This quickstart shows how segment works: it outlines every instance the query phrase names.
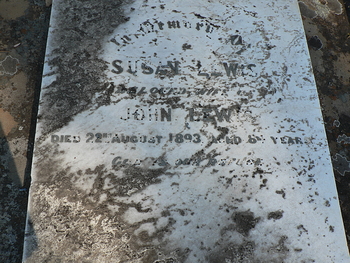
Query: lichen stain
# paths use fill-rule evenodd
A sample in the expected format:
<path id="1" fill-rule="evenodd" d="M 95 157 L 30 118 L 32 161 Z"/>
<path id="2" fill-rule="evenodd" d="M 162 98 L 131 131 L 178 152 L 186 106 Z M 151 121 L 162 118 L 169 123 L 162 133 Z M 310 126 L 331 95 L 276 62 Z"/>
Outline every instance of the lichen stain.
<path id="1" fill-rule="evenodd" d="M 134 193 L 144 189 L 148 186 L 152 184 L 156 184 L 161 183 L 162 180 L 159 177 L 165 173 L 166 168 L 153 169 L 145 169 L 131 166 L 126 168 L 123 172 L 126 177 L 120 178 L 115 178 L 113 181 L 117 190 L 117 196 L 128 196 L 132 193 Z"/>
<path id="2" fill-rule="evenodd" d="M 226 247 L 221 250 L 218 251 L 211 254 L 207 257 L 208 262 L 211 263 L 234 262 L 248 263 L 255 263 L 262 262 L 258 259 L 256 259 L 254 253 L 256 244 L 252 241 L 248 241 L 241 244 L 230 244 Z"/>
<path id="3" fill-rule="evenodd" d="M 289 252 L 289 250 L 285 244 L 287 239 L 289 238 L 286 236 L 281 236 L 279 240 L 277 245 L 273 246 L 269 248 L 269 253 L 270 251 L 275 253 L 284 254 L 288 252 Z"/>
<path id="4" fill-rule="evenodd" d="M 248 211 L 237 212 L 232 215 L 232 218 L 236 225 L 235 230 L 236 228 L 236 231 L 247 237 L 249 234 L 250 230 L 254 229 L 257 223 L 259 222 L 260 218 L 261 217 L 254 217 L 254 213 L 248 210 Z"/>
<path id="5" fill-rule="evenodd" d="M 277 211 L 271 212 L 268 214 L 268 218 L 269 220 L 272 219 L 277 220 L 282 218 L 283 216 L 284 211 L 283 210 L 279 210 Z"/>
<path id="6" fill-rule="evenodd" d="M 41 244 L 31 255 L 26 262 L 45 262 L 58 261 L 63 262 L 73 259 L 79 262 L 113 262 L 117 254 L 119 262 L 154 262 L 159 259 L 159 253 L 161 249 L 153 245 L 155 240 L 163 240 L 176 222 L 173 218 L 169 217 L 166 224 L 152 235 L 142 231 L 136 232 L 145 223 L 154 223 L 158 220 L 154 218 L 147 219 L 137 223 L 131 224 L 124 221 L 122 216 L 128 209 L 133 208 L 139 213 L 150 213 L 150 208 L 143 208 L 141 203 L 117 201 L 115 197 L 126 197 L 130 195 L 130 191 L 140 191 L 149 185 L 161 182 L 159 177 L 164 174 L 165 169 L 148 170 L 132 167 L 123 169 L 122 173 L 124 177 L 118 178 L 110 173 L 103 165 L 98 166 L 93 169 L 86 169 L 83 174 L 93 176 L 94 182 L 91 191 L 85 191 L 78 188 L 72 182 L 74 177 L 69 168 L 63 169 L 61 162 L 58 157 L 44 163 L 51 168 L 50 184 L 38 180 L 32 185 L 33 193 L 32 200 L 42 205 L 34 207 L 31 212 L 31 217 L 35 219 L 33 233 L 38 236 L 46 236 L 45 240 L 46 244 Z M 173 258 L 178 262 L 185 262 L 189 252 L 177 250 L 177 255 L 169 255 L 170 251 L 162 251 L 167 255 L 166 260 Z M 104 189 L 105 179 L 112 176 L 115 180 L 113 182 L 113 188 L 117 188 L 117 192 L 111 193 Z M 119 212 L 115 213 L 108 209 L 109 205 L 119 206 Z M 53 247 L 55 247 L 55 251 L 60 251 L 60 254 L 54 254 Z M 107 193 L 106 200 L 100 197 Z M 72 255 L 79 250 L 79 255 Z M 162 248 L 167 244 L 163 241 Z M 78 174 L 83 172 L 79 170 Z"/>
<path id="7" fill-rule="evenodd" d="M 0 75 L 4 75 L 6 74 L 13 75 L 17 73 L 18 69 L 19 60 L 16 58 L 14 58 L 10 55 L 3 59 L 5 60 L 0 61 Z"/>
<path id="8" fill-rule="evenodd" d="M 254 241 L 249 240 L 245 240 L 239 244 L 231 243 L 223 248 L 212 253 L 206 258 L 208 263 L 236 262 L 239 263 L 278 263 L 285 262 L 288 255 L 289 250 L 286 244 L 288 237 L 286 236 L 281 236 L 278 241 L 277 244 L 272 246 L 267 249 L 269 253 L 268 256 L 263 253 L 261 254 L 260 248 L 259 248 Z"/>
<path id="9" fill-rule="evenodd" d="M 303 15 L 310 18 L 315 18 L 316 16 L 320 16 L 320 17 L 325 19 L 329 18 L 331 14 L 335 14 L 338 15 L 342 14 L 343 10 L 342 4 L 337 0 L 305 0 L 299 2 L 299 6 L 301 10 L 302 15 Z"/>

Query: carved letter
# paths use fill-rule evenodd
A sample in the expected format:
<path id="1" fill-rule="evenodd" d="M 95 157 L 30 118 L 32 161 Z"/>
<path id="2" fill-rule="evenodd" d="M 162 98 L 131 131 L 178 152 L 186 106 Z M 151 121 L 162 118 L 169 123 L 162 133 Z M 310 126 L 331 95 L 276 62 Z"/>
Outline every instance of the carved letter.
<path id="1" fill-rule="evenodd" d="M 223 66 L 224 65 L 227 76 L 230 77 L 231 71 L 234 77 L 235 76 L 236 76 L 238 65 L 238 63 L 229 63 L 229 67 L 228 64 L 225 62 L 223 62 Z"/>
<path id="2" fill-rule="evenodd" d="M 117 70 L 113 69 L 112 68 L 112 72 L 116 74 L 119 74 L 123 72 L 123 68 L 119 65 L 116 63 L 122 63 L 122 61 L 120 60 L 114 60 L 112 63 L 112 64 L 116 69 Z"/>
<path id="3" fill-rule="evenodd" d="M 168 112 L 166 112 L 166 110 L 162 108 L 161 109 L 161 121 L 164 121 L 165 117 L 167 121 L 170 122 L 171 120 L 171 108 L 168 109 Z"/>
<path id="4" fill-rule="evenodd" d="M 222 122 L 225 119 L 228 123 L 230 120 L 230 118 L 232 111 L 233 110 L 223 109 L 220 111 L 217 109 L 215 109 L 215 113 L 218 120 L 218 121 Z"/>

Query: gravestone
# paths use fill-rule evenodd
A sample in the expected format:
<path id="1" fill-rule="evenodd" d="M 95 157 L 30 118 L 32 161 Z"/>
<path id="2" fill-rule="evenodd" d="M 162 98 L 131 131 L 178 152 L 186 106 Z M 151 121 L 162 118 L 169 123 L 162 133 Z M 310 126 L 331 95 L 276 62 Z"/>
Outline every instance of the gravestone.
<path id="1" fill-rule="evenodd" d="M 38 118 L 24 254 L 24 262 L 287 262 L 349 262 L 346 243 L 319 102 L 299 12 L 297 1 L 233 1 L 229 0 L 169 1 L 158 0 L 140 1 L 62 1 L 53 2 Z"/>

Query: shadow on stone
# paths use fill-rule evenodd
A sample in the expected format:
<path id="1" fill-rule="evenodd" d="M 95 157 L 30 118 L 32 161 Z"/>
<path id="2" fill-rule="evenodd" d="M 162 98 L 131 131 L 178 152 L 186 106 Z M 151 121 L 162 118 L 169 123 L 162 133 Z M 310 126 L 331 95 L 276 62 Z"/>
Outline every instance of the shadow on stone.
<path id="1" fill-rule="evenodd" d="M 18 173 L 9 142 L 5 136 L 1 123 L 0 124 L 0 241 L 0 262 L 21 262 L 22 254 L 24 233 L 27 203 L 28 189 L 24 185 L 23 178 L 21 181 L 21 177 Z"/>

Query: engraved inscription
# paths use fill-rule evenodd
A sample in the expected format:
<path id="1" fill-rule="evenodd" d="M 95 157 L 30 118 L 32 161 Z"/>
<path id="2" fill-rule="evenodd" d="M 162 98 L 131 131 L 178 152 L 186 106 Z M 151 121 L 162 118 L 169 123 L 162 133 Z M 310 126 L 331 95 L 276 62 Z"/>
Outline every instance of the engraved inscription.
<path id="1" fill-rule="evenodd" d="M 192 73 L 190 72 L 184 72 L 180 67 L 180 62 L 176 60 L 172 61 L 167 61 L 166 64 L 159 62 L 159 65 L 154 65 L 148 64 L 140 60 L 132 61 L 124 61 L 117 59 L 112 61 L 113 68 L 111 71 L 116 74 L 120 74 L 124 72 L 137 76 L 141 74 L 147 75 L 164 76 L 172 76 Z M 235 61 L 221 62 L 221 72 L 216 71 L 212 72 L 206 72 L 201 69 L 201 60 L 197 60 L 196 64 L 191 68 L 193 69 L 197 68 L 197 76 L 202 76 L 208 79 L 212 77 L 219 77 L 226 76 L 231 78 L 235 78 L 240 76 L 245 77 L 243 76 L 257 77 L 259 73 L 255 71 L 256 65 L 255 63 L 243 64 Z"/>
<path id="2" fill-rule="evenodd" d="M 237 145 L 242 143 L 255 144 L 268 142 L 277 145 L 300 145 L 307 144 L 306 139 L 304 141 L 301 137 L 283 136 L 270 136 L 267 142 L 263 135 L 248 135 L 244 137 L 236 135 L 219 136 L 219 137 L 212 136 L 208 138 L 200 133 L 171 133 L 160 135 L 151 136 L 149 135 L 136 135 L 120 133 L 110 133 L 104 132 L 105 133 L 96 132 L 98 133 L 88 132 L 85 137 L 85 143 L 157 143 L 157 144 L 165 142 L 182 144 L 183 143 L 194 143 L 209 142 L 213 144 L 218 144 L 222 143 L 229 144 L 235 144 Z M 71 135 L 63 135 L 53 134 L 51 137 L 51 143 L 80 143 L 83 136 Z"/>

